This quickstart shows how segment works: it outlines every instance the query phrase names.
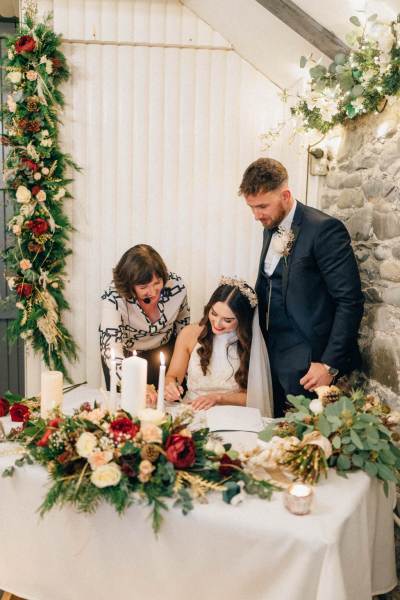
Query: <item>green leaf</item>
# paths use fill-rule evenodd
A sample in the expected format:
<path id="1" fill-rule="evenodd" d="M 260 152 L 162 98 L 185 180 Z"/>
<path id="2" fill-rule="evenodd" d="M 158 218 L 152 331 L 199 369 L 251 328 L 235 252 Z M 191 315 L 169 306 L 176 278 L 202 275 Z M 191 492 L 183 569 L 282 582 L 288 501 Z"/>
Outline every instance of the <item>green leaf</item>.
<path id="1" fill-rule="evenodd" d="M 361 27 L 361 23 L 357 16 L 351 16 L 349 20 L 351 23 L 357 27 Z"/>
<path id="2" fill-rule="evenodd" d="M 358 434 L 352 428 L 350 431 L 350 436 L 353 443 L 358 449 L 363 450 L 364 448 L 363 444 Z"/>
<path id="3" fill-rule="evenodd" d="M 376 477 L 376 476 L 378 472 L 378 468 L 376 464 L 369 461 L 366 461 L 364 469 L 367 473 L 369 475 L 372 477 Z"/>
<path id="4" fill-rule="evenodd" d="M 337 53 L 334 58 L 334 63 L 335 61 L 336 65 L 344 65 L 346 61 L 346 55 L 343 53 Z"/>
<path id="5" fill-rule="evenodd" d="M 334 449 L 339 449 L 341 446 L 341 439 L 339 435 L 335 435 L 332 440 L 332 445 Z"/>
<path id="6" fill-rule="evenodd" d="M 127 441 L 121 449 L 121 454 L 124 455 L 129 455 L 134 453 L 136 449 L 136 448 L 132 442 L 131 441 Z"/>
<path id="7" fill-rule="evenodd" d="M 226 503 L 230 504 L 231 501 L 233 497 L 240 493 L 240 487 L 237 482 L 229 481 L 225 483 L 225 490 L 222 495 L 223 499 Z"/>
<path id="8" fill-rule="evenodd" d="M 390 465 L 395 465 L 396 463 L 396 458 L 389 448 L 384 448 L 380 451 L 379 455 L 379 459 L 384 463 Z"/>
<path id="9" fill-rule="evenodd" d="M 342 426 L 342 420 L 339 418 L 335 416 L 331 415 L 327 415 L 327 419 L 328 421 L 331 425 L 332 432 L 337 430 L 338 429 Z"/>
<path id="10" fill-rule="evenodd" d="M 355 467 L 359 468 L 363 468 L 364 464 L 364 458 L 360 455 L 355 453 L 351 458 L 352 463 Z"/>
<path id="11" fill-rule="evenodd" d="M 374 21 L 378 18 L 378 14 L 377 13 L 373 13 L 375 14 L 370 15 L 367 20 L 370 22 Z"/>
<path id="12" fill-rule="evenodd" d="M 381 463 L 377 463 L 378 473 L 379 477 L 384 480 L 397 482 L 397 477 L 389 467 Z"/>
<path id="13" fill-rule="evenodd" d="M 304 68 L 306 66 L 307 62 L 307 58 L 305 56 L 301 56 L 300 61 L 300 68 Z"/>
<path id="14" fill-rule="evenodd" d="M 268 442 L 272 439 L 276 425 L 275 423 L 272 423 L 269 425 L 262 431 L 258 434 L 258 438 L 263 441 Z"/>
<path id="15" fill-rule="evenodd" d="M 350 469 L 351 467 L 351 463 L 349 457 L 342 454 L 338 457 L 337 463 L 337 467 L 339 470 L 346 471 Z"/>
<path id="16" fill-rule="evenodd" d="M 15 471 L 15 467 L 13 466 L 10 467 L 5 469 L 2 474 L 2 477 L 6 478 L 7 477 L 11 477 L 14 473 Z"/>
<path id="17" fill-rule="evenodd" d="M 353 87 L 351 91 L 352 96 L 355 98 L 359 97 L 363 95 L 364 89 L 362 85 L 357 85 Z"/>
<path id="18" fill-rule="evenodd" d="M 331 428 L 330 424 L 327 419 L 323 414 L 321 414 L 318 419 L 317 429 L 321 432 L 321 434 L 328 438 L 331 433 Z"/>

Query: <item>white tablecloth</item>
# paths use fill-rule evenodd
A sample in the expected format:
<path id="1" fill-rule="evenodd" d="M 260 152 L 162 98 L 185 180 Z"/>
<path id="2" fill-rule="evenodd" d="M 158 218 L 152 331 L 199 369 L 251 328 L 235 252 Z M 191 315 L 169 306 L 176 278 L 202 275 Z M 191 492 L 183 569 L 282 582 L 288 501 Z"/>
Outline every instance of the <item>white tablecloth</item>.
<path id="1" fill-rule="evenodd" d="M 154 535 L 144 507 L 132 507 L 120 518 L 111 507 L 103 504 L 94 515 L 77 514 L 72 508 L 55 509 L 41 519 L 36 512 L 46 490 L 47 474 L 39 465 L 17 469 L 13 478 L 0 478 L 0 587 L 30 600 L 133 600 L 145 598 L 151 600 L 219 600 L 223 597 L 234 600 L 370 600 L 372 595 L 388 591 L 396 585 L 392 510 L 392 498 L 386 499 L 378 482 L 358 471 L 345 480 L 333 472 L 316 487 L 314 508 L 310 516 L 293 516 L 284 509 L 280 492 L 269 503 L 250 496 L 238 507 L 228 506 L 217 497 L 210 498 L 209 504 L 199 505 L 185 518 L 178 509 L 170 509 L 157 539 Z M 74 391 L 74 400 L 94 398 L 91 390 Z M 0 471 L 13 462 L 15 457 L 1 456 Z M 248 444 L 251 434 L 239 434 L 238 442 Z"/>

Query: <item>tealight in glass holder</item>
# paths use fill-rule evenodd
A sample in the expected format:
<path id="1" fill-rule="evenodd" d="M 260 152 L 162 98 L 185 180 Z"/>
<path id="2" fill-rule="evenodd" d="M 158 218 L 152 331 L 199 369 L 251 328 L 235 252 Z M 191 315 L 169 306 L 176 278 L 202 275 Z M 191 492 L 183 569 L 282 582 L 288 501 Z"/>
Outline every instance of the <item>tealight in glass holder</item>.
<path id="1" fill-rule="evenodd" d="M 292 514 L 299 515 L 305 515 L 310 512 L 314 494 L 312 486 L 302 483 L 293 483 L 284 494 L 284 505 Z"/>

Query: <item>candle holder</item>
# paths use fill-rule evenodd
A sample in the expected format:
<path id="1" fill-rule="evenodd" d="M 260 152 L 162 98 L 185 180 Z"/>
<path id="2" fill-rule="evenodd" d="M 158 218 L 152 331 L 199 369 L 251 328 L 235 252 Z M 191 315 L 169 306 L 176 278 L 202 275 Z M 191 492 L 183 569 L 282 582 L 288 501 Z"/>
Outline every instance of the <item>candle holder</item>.
<path id="1" fill-rule="evenodd" d="M 314 494 L 312 487 L 303 483 L 293 483 L 284 494 L 284 505 L 292 514 L 299 515 L 305 515 L 310 512 Z"/>

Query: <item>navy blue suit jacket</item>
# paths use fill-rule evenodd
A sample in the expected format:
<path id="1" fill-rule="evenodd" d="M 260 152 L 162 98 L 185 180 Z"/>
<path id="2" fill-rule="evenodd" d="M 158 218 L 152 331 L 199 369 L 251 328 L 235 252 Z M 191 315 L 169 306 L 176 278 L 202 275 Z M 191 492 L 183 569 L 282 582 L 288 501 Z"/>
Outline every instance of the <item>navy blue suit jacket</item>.
<path id="1" fill-rule="evenodd" d="M 361 359 L 357 342 L 359 325 L 363 314 L 364 299 L 361 290 L 360 276 L 347 229 L 341 221 L 318 210 L 298 202 L 291 227 L 296 239 L 284 266 L 282 285 L 282 291 L 287 313 L 296 327 L 311 349 L 311 361 L 322 362 L 338 369 L 341 374 L 348 373 L 361 365 Z M 271 235 L 268 230 L 264 230 L 263 241 L 256 290 L 260 293 L 260 280 Z M 266 298 L 259 295 L 260 325 L 268 341 L 268 334 L 265 330 Z"/>

